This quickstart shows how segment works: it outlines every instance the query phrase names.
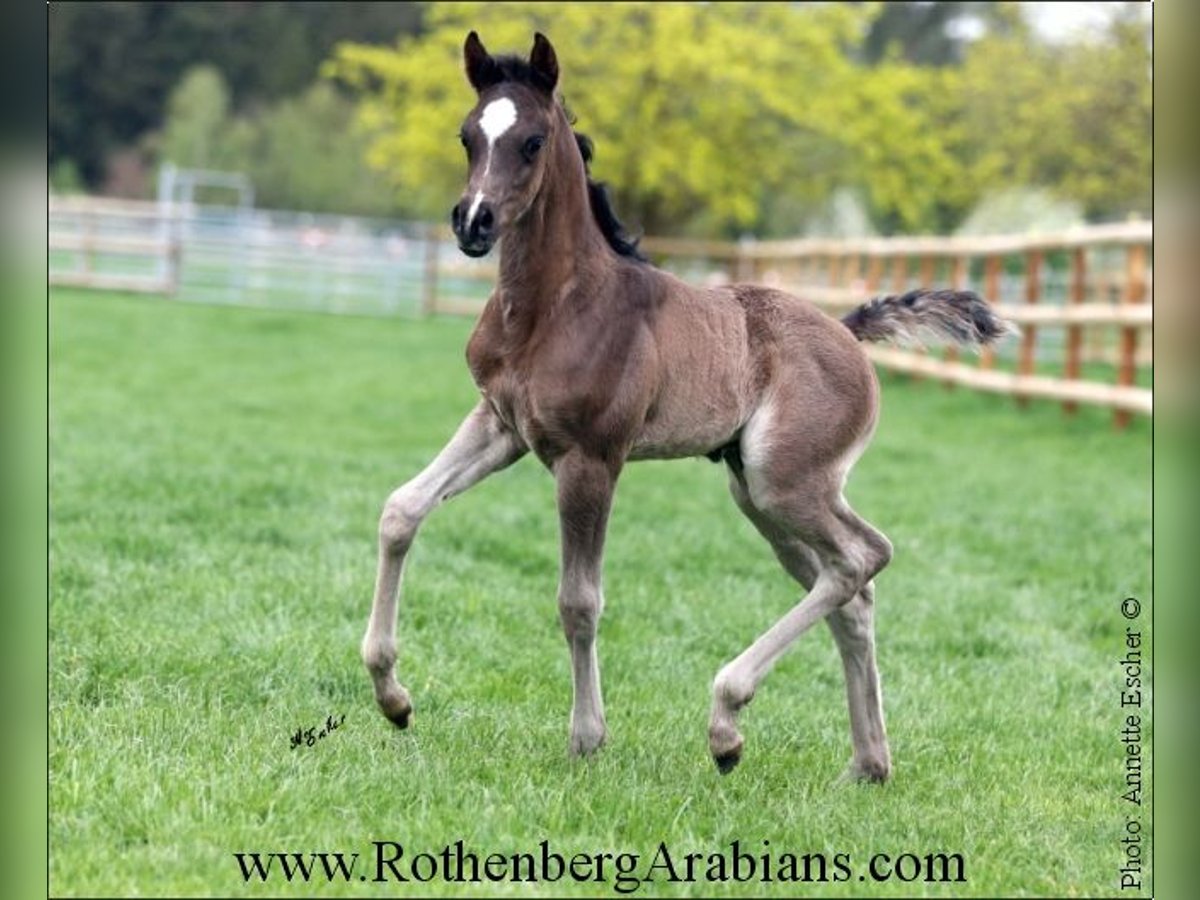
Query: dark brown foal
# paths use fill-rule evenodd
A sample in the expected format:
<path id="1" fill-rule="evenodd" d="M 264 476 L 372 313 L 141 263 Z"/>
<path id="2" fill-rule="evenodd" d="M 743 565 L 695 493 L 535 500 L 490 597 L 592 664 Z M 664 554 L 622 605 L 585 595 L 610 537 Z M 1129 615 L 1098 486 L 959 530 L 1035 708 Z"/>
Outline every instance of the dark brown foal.
<path id="1" fill-rule="evenodd" d="M 601 580 L 604 539 L 615 486 L 626 460 L 704 456 L 727 462 L 733 499 L 770 544 L 788 573 L 808 591 L 802 600 L 716 676 L 709 732 L 710 752 L 723 773 L 738 763 L 743 743 L 736 719 L 776 660 L 814 623 L 827 619 L 844 663 L 853 747 L 850 776 L 883 781 L 891 770 L 874 649 L 873 578 L 891 559 L 889 540 L 850 509 L 842 493 L 847 474 L 871 437 L 878 414 L 878 382 L 858 340 L 879 340 L 923 331 L 963 344 L 987 344 L 1010 330 L 972 293 L 921 291 L 873 300 L 838 322 L 800 298 L 760 286 L 737 285 L 707 290 L 694 288 L 646 263 L 623 234 L 602 188 L 587 177 L 590 143 L 574 132 L 555 94 L 559 66 L 549 41 L 537 34 L 529 60 L 490 56 L 473 31 L 464 48 L 466 72 L 479 100 L 461 127 L 469 164 L 467 187 L 451 218 L 462 252 L 483 256 L 502 238 L 499 281 L 467 346 L 467 360 L 482 397 L 446 447 L 422 473 L 392 493 L 381 517 L 378 575 L 374 603 L 362 650 L 382 712 L 402 728 L 410 721 L 411 699 L 394 677 L 397 598 L 405 557 L 420 524 L 434 507 L 531 451 L 555 475 L 561 530 L 560 620 L 571 652 L 574 691 L 569 747 L 574 755 L 596 750 L 607 737 L 596 648 L 597 625 L 604 604 Z"/>

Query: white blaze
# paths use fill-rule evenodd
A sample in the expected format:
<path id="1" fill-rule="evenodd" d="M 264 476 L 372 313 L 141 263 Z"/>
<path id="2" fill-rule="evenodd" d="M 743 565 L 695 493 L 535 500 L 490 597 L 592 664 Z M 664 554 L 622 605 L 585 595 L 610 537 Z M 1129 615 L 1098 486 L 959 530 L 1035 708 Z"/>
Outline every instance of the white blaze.
<path id="1" fill-rule="evenodd" d="M 483 191 L 477 191 L 468 212 L 466 220 L 468 227 L 473 221 L 479 206 L 483 198 Z"/>
<path id="2" fill-rule="evenodd" d="M 485 178 L 490 170 L 490 162 L 495 142 L 517 121 L 517 110 L 512 100 L 506 97 L 501 97 L 489 103 L 484 109 L 479 121 L 480 126 L 487 140 L 487 153 L 482 177 Z M 466 218 L 468 225 L 473 221 L 484 194 L 482 190 L 477 190 Z"/>

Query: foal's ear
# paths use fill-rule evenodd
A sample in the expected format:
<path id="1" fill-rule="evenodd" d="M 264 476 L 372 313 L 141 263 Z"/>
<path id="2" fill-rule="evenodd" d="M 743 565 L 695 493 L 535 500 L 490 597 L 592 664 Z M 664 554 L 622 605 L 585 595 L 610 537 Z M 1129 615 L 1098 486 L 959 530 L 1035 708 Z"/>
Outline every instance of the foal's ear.
<path id="1" fill-rule="evenodd" d="M 542 33 L 536 32 L 529 62 L 542 88 L 549 93 L 553 91 L 557 83 L 559 71 L 555 52 L 549 40 Z"/>
<path id="2" fill-rule="evenodd" d="M 502 80 L 503 75 L 498 66 L 483 45 L 476 32 L 472 30 L 467 36 L 464 46 L 464 62 L 468 81 L 477 92 L 481 92 L 492 85 Z"/>

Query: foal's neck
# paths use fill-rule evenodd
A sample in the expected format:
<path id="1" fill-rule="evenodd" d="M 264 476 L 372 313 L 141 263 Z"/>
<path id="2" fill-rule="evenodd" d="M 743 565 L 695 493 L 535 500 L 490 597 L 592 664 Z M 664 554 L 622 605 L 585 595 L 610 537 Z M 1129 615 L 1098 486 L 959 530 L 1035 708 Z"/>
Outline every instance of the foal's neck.
<path id="1" fill-rule="evenodd" d="M 499 287 L 508 305 L 516 308 L 543 309 L 564 299 L 581 277 L 611 264 L 615 258 L 592 215 L 583 160 L 567 120 L 563 115 L 551 145 L 545 149 L 553 154 L 543 175 L 543 184 L 531 207 L 510 229 L 500 243 Z"/>

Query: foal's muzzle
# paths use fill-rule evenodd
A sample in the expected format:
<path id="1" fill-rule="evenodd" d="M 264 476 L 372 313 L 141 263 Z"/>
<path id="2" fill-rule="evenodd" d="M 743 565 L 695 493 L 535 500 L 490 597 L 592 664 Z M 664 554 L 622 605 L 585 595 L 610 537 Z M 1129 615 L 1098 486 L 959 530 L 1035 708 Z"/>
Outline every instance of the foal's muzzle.
<path id="1" fill-rule="evenodd" d="M 475 205 L 463 199 L 453 208 L 451 216 L 452 225 L 460 250 L 470 257 L 482 257 L 489 252 L 495 241 L 495 216 L 490 204 L 482 201 Z"/>

